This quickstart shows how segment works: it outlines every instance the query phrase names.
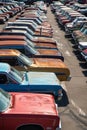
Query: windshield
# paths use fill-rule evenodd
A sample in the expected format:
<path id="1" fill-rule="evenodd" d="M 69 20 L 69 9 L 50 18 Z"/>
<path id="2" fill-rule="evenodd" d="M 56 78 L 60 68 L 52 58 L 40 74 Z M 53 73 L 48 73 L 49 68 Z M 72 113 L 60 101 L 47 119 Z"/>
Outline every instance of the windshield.
<path id="1" fill-rule="evenodd" d="M 34 34 L 32 30 L 28 28 L 27 27 L 27 32 L 32 34 L 33 35 Z"/>
<path id="2" fill-rule="evenodd" d="M 12 8 L 8 6 L 6 7 L 10 10 Z"/>
<path id="3" fill-rule="evenodd" d="M 37 26 L 36 24 L 35 26 L 34 22 L 31 26 L 36 30 Z"/>
<path id="4" fill-rule="evenodd" d="M 32 64 L 33 62 L 34 61 L 23 54 L 21 53 L 19 56 L 19 57 L 24 64 L 28 66 Z"/>
<path id="5" fill-rule="evenodd" d="M 12 67 L 11 66 L 11 71 L 9 73 L 15 80 L 16 81 L 19 83 L 21 83 L 23 78 L 23 74 L 17 70 Z"/>
<path id="6" fill-rule="evenodd" d="M 85 28 L 86 27 L 82 27 L 81 32 L 84 32 Z"/>
<path id="7" fill-rule="evenodd" d="M 83 33 L 83 34 L 87 34 L 87 29 L 85 29 Z"/>
<path id="8" fill-rule="evenodd" d="M 33 54 L 37 54 L 38 51 L 36 49 L 32 47 L 27 44 L 27 45 L 26 49 L 30 52 L 29 53 Z"/>
<path id="9" fill-rule="evenodd" d="M 33 21 L 29 21 L 32 23 L 34 23 L 32 24 L 36 27 L 39 25 Z"/>
<path id="10" fill-rule="evenodd" d="M 2 14 L 3 13 L 0 9 L 0 14 Z"/>
<path id="11" fill-rule="evenodd" d="M 4 112 L 5 111 L 9 108 L 10 104 L 11 95 L 1 89 L 0 90 L 0 112 Z"/>
<path id="12" fill-rule="evenodd" d="M 76 23 L 78 20 L 76 17 L 75 21 L 74 19 L 72 23 L 75 24 L 76 24 Z"/>
<path id="13" fill-rule="evenodd" d="M 41 24 L 41 22 L 37 17 L 36 21 L 40 24 Z"/>
<path id="14" fill-rule="evenodd" d="M 26 33 L 26 36 L 31 40 L 33 40 L 33 36 L 28 33 Z"/>
<path id="15" fill-rule="evenodd" d="M 26 37 L 26 41 L 28 44 L 29 45 L 33 47 L 35 47 L 34 43 L 28 39 Z"/>

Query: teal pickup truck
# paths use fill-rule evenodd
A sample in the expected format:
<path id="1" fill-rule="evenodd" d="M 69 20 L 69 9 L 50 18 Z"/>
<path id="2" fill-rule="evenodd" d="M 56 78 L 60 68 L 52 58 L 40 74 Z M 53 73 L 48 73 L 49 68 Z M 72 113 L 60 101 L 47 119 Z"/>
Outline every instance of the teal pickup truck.
<path id="1" fill-rule="evenodd" d="M 8 64 L 6 63 L 0 63 L 0 88 L 4 89 L 5 91 L 12 92 L 30 92 L 41 93 L 45 93 L 54 95 L 54 96 L 56 100 L 60 100 L 61 99 L 63 94 L 62 93 L 62 87 L 59 80 L 57 78 L 55 74 L 54 73 L 38 72 L 23 72 L 23 71 L 21 72 L 15 69 Z"/>

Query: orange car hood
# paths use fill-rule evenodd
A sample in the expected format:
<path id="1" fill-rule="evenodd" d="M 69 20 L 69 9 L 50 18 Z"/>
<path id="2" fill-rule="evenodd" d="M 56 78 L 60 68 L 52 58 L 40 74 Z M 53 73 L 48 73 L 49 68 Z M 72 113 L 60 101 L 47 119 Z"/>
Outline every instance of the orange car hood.
<path id="1" fill-rule="evenodd" d="M 68 68 L 65 64 L 64 62 L 59 59 L 49 58 L 33 58 L 34 60 L 34 64 L 39 67 L 40 67 L 53 68 L 51 67 L 56 68 L 65 68 L 63 69 Z"/>
<path id="2" fill-rule="evenodd" d="M 61 54 L 58 50 L 46 49 L 37 49 L 40 54 L 45 55 L 57 55 L 61 56 Z"/>

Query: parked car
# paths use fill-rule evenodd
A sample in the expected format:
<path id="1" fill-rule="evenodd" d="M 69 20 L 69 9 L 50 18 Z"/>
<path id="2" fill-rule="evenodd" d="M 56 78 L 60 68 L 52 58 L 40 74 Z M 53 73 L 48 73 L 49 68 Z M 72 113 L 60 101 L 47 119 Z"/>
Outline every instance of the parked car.
<path id="1" fill-rule="evenodd" d="M 8 30 L 24 30 L 31 34 L 31 35 L 39 37 L 45 37 L 43 38 L 48 37 L 53 37 L 53 33 L 49 31 L 50 32 L 43 32 L 41 28 L 40 31 L 33 31 L 32 29 L 25 25 L 25 26 L 21 24 L 21 26 L 19 25 L 20 26 L 16 25 L 18 26 L 15 25 L 7 26 L 3 29 Z"/>
<path id="2" fill-rule="evenodd" d="M 58 111 L 58 109 L 55 103 L 54 99 L 52 95 L 43 94 L 27 93 L 20 93 L 12 92 L 8 93 L 0 89 L 0 123 L 0 129 L 3 130 L 22 130 L 26 130 L 30 129 L 33 130 L 43 130 L 48 128 L 52 128 L 52 130 L 56 130 L 54 129 L 60 130 L 61 128 L 61 122 L 60 117 Z M 56 122 L 53 124 L 54 120 Z"/>
<path id="3" fill-rule="evenodd" d="M 9 14 L 10 17 L 13 17 L 15 15 L 14 11 L 10 11 L 4 7 L 1 9 L 3 13 Z"/>
<path id="4" fill-rule="evenodd" d="M 43 93 L 48 93 L 54 95 L 55 100 L 60 100 L 62 97 L 62 85 L 61 87 L 60 81 L 59 81 L 54 73 L 40 72 L 33 72 L 19 71 L 15 69 L 16 68 L 10 66 L 9 64 L 1 62 L 0 65 L 0 88 L 4 89 L 6 91 L 11 92 L 15 91 L 13 92 L 26 92 Z"/>
<path id="5" fill-rule="evenodd" d="M 72 36 L 76 44 L 78 44 L 78 39 L 85 36 L 87 32 L 87 25 L 83 25 L 85 26 L 81 26 L 83 27 L 78 30 L 73 31 Z"/>
<path id="6" fill-rule="evenodd" d="M 78 11 L 84 15 L 87 16 L 87 8 L 83 9 L 79 9 Z"/>
<path id="7" fill-rule="evenodd" d="M 84 60 L 87 62 L 87 48 L 83 50 L 82 50 L 81 54 Z"/>
<path id="8" fill-rule="evenodd" d="M 79 42 L 78 44 L 78 48 L 80 52 L 84 50 L 85 49 L 87 49 L 87 41 L 85 42 Z"/>
<path id="9" fill-rule="evenodd" d="M 33 58 L 55 58 L 56 59 L 57 58 L 63 60 L 64 60 L 64 58 L 61 52 L 58 50 L 52 49 L 54 50 L 50 49 L 35 49 L 35 48 L 30 46 L 29 44 L 22 40 L 19 41 L 15 40 L 7 40 L 5 41 L 1 41 L 0 44 L 0 49 L 17 49 L 27 56 Z"/>
<path id="10" fill-rule="evenodd" d="M 43 35 L 41 36 L 44 37 L 46 36 L 47 38 L 47 36 L 52 37 L 53 35 L 52 36 L 53 30 L 52 29 L 46 28 L 46 29 L 42 27 L 40 27 L 38 28 L 34 23 L 33 25 L 31 21 L 30 23 L 27 19 L 27 21 L 25 20 L 26 21 L 20 20 L 21 21 L 10 22 L 9 21 L 7 25 L 10 26 L 27 26 L 28 27 L 30 32 L 32 31 L 33 34 L 30 35 L 34 35 L 37 34 L 39 36 Z M 34 33 L 35 33 L 36 34 L 34 34 Z"/>
<path id="11" fill-rule="evenodd" d="M 42 26 L 51 27 L 52 28 L 49 22 L 48 21 L 44 21 L 39 17 L 20 17 L 15 19 L 26 20 L 32 20 L 36 22 L 34 23 L 38 23 L 37 24 Z"/>
<path id="12" fill-rule="evenodd" d="M 87 23 L 87 17 L 77 17 L 71 22 L 66 24 L 65 26 L 65 30 L 67 34 L 71 35 L 73 31 L 74 31 L 82 27 L 83 25 L 83 24 Z"/>
<path id="13" fill-rule="evenodd" d="M 32 47 L 40 49 L 42 48 L 43 49 L 54 49 L 58 50 L 57 42 L 56 41 L 53 43 L 36 43 L 31 41 L 24 36 L 18 35 L 0 35 L 0 39 L 1 41 L 12 40 L 16 41 L 15 40 L 17 41 L 18 39 L 18 41 L 23 40 L 24 41 Z M 23 27 L 23 28 L 27 29 L 24 27 Z"/>
<path id="14" fill-rule="evenodd" d="M 33 36 L 29 33 L 27 31 L 19 30 L 2 30 L 2 34 L 4 31 L 4 34 L 10 34 L 14 35 L 12 33 L 19 35 L 17 34 L 22 35 L 23 35 L 27 37 L 27 39 L 28 39 L 33 42 L 36 42 L 39 43 L 37 42 L 41 43 L 39 42 L 46 43 L 54 43 L 55 42 L 54 38 L 40 37 Z M 1 34 L 0 33 L 0 35 L 1 35 Z"/>
<path id="15" fill-rule="evenodd" d="M 39 71 L 44 72 L 54 72 L 60 81 L 64 81 L 69 80 L 70 76 L 70 71 L 66 64 L 62 61 L 58 59 L 55 60 L 54 58 L 29 58 L 22 53 L 17 50 L 11 49 L 0 49 L 0 62 L 3 62 L 8 63 L 12 66 L 14 67 L 18 70 L 23 71 L 36 71 L 41 72 Z"/>
<path id="16" fill-rule="evenodd" d="M 5 17 L 6 21 L 9 20 L 10 17 L 9 14 L 5 13 L 3 13 L 1 9 L 3 8 L 0 8 L 0 17 Z"/>

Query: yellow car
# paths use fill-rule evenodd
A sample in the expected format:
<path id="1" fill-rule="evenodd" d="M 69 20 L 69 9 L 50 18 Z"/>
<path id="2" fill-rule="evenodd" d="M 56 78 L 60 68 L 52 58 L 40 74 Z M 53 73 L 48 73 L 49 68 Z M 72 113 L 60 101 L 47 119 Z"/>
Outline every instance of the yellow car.
<path id="1" fill-rule="evenodd" d="M 57 76 L 60 81 L 67 81 L 69 79 L 70 75 L 70 71 L 69 69 L 62 60 L 53 58 L 29 58 L 20 52 L 21 51 L 10 49 L 0 49 L 0 62 L 2 62 L 9 63 L 12 67 L 13 65 L 16 69 L 20 70 L 24 70 L 29 71 L 29 70 L 33 71 L 46 72 L 54 72 Z"/>

